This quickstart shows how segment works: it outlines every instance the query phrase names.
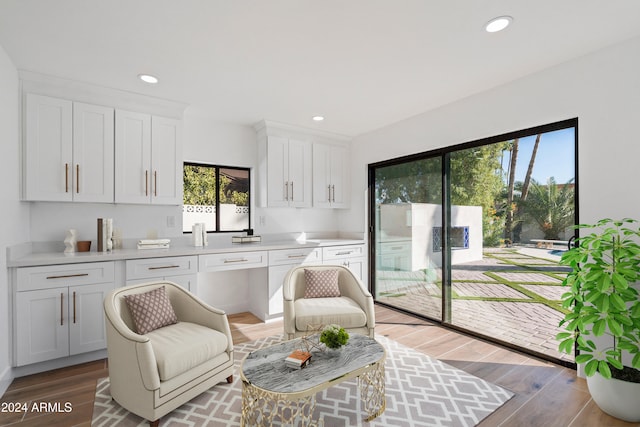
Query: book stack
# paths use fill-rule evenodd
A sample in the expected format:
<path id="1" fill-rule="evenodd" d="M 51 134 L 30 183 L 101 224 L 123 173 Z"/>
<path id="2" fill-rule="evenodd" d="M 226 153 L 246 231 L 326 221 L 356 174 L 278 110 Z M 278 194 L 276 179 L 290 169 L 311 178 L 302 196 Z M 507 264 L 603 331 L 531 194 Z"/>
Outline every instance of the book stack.
<path id="1" fill-rule="evenodd" d="M 305 367 L 310 361 L 311 357 L 311 353 L 306 351 L 298 350 L 294 350 L 285 360 L 285 365 L 291 368 L 296 369 L 301 369 Z"/>
<path id="2" fill-rule="evenodd" d="M 232 236 L 232 243 L 244 243 L 261 242 L 261 236 L 257 235 L 251 235 L 249 236 Z"/>
<path id="3" fill-rule="evenodd" d="M 145 239 L 143 240 L 139 240 L 137 244 L 137 249 L 161 249 L 170 247 L 170 239 Z"/>

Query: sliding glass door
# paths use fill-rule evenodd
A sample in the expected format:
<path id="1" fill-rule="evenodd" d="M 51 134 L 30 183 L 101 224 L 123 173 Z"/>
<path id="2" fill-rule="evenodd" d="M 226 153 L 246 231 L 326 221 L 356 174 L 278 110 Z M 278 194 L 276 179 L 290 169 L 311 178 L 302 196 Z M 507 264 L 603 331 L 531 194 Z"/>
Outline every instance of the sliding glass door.
<path id="1" fill-rule="evenodd" d="M 370 210 L 372 253 L 371 281 L 376 301 L 556 360 L 572 363 L 573 359 L 559 353 L 554 339 L 563 310 L 559 301 L 563 290 L 560 285 L 568 270 L 557 263 L 574 232 L 571 226 L 577 222 L 576 181 L 577 120 L 569 120 L 432 152 L 370 165 Z"/>
<path id="2" fill-rule="evenodd" d="M 440 156 L 376 168 L 375 173 L 375 230 L 374 234 L 375 254 L 375 295 L 377 300 L 427 317 L 440 319 L 442 315 L 442 201 L 442 160 Z"/>

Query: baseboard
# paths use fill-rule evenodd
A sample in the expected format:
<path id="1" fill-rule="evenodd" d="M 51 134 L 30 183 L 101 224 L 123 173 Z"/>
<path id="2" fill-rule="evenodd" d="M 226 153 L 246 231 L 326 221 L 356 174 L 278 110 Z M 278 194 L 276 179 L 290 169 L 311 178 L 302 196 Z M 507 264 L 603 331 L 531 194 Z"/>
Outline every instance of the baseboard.
<path id="1" fill-rule="evenodd" d="M 12 370 L 12 368 L 7 366 L 0 376 L 0 397 L 2 397 L 12 382 L 14 378 Z"/>
<path id="2" fill-rule="evenodd" d="M 13 368 L 13 377 L 16 378 L 70 366 L 107 358 L 107 351 L 106 350 L 99 350 L 92 352 L 41 362 Z"/>

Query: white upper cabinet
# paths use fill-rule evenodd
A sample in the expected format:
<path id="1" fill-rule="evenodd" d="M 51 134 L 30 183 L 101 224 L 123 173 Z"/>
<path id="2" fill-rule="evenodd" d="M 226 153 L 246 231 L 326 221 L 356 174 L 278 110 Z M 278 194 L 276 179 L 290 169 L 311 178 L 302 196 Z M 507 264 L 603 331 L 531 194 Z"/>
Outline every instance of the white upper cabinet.
<path id="1" fill-rule="evenodd" d="M 266 164 L 267 207 L 311 207 L 312 157 L 311 146 L 310 142 L 274 136 L 267 137 L 266 159 L 262 159 Z"/>
<path id="2" fill-rule="evenodd" d="M 121 110 L 116 110 L 115 137 L 116 152 L 115 203 L 156 204 L 177 205 L 182 203 L 181 121 L 177 120 L 153 116 L 146 114 Z"/>
<path id="3" fill-rule="evenodd" d="M 114 109 L 112 108 L 81 103 L 73 103 L 73 158 L 74 166 L 71 174 L 74 178 L 73 183 L 73 201 L 98 202 L 112 203 L 114 199 Z"/>
<path id="4" fill-rule="evenodd" d="M 24 199 L 38 201 L 56 201 L 113 202 L 114 194 L 113 180 L 114 154 L 114 109 L 106 107 L 74 102 L 68 100 L 28 93 L 25 98 L 24 139 Z"/>
<path id="5" fill-rule="evenodd" d="M 319 143 L 313 143 L 313 206 L 323 208 L 346 208 L 349 206 L 348 151 L 346 147 L 342 146 Z"/>

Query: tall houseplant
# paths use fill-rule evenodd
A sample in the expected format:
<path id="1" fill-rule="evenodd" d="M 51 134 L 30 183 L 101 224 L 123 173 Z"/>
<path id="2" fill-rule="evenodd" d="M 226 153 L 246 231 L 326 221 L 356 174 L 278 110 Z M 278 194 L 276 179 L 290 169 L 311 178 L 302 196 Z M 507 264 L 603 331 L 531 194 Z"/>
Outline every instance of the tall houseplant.
<path id="1" fill-rule="evenodd" d="M 575 346 L 579 351 L 575 363 L 584 364 L 584 370 L 592 397 L 601 408 L 612 415 L 632 421 L 640 421 L 640 406 L 637 401 L 640 390 L 640 302 L 637 284 L 640 279 L 640 232 L 637 221 L 632 219 L 615 220 L 603 219 L 594 224 L 581 224 L 575 227 L 593 232 L 578 239 L 578 245 L 563 254 L 560 263 L 573 268 L 562 284 L 570 289 L 562 295 L 563 307 L 569 310 L 560 323 L 567 331 L 557 334 L 556 339 L 560 341 L 559 350 L 569 354 L 573 354 Z M 594 390 L 595 384 L 590 378 L 629 382 L 638 387 L 638 391 L 626 392 L 635 394 L 630 402 L 635 415 L 612 413 L 611 405 L 618 406 L 624 400 L 624 396 L 613 396 L 610 390 L 602 392 Z M 610 395 L 614 402 L 601 404 L 596 395 Z M 611 387 L 610 381 L 606 386 Z"/>

